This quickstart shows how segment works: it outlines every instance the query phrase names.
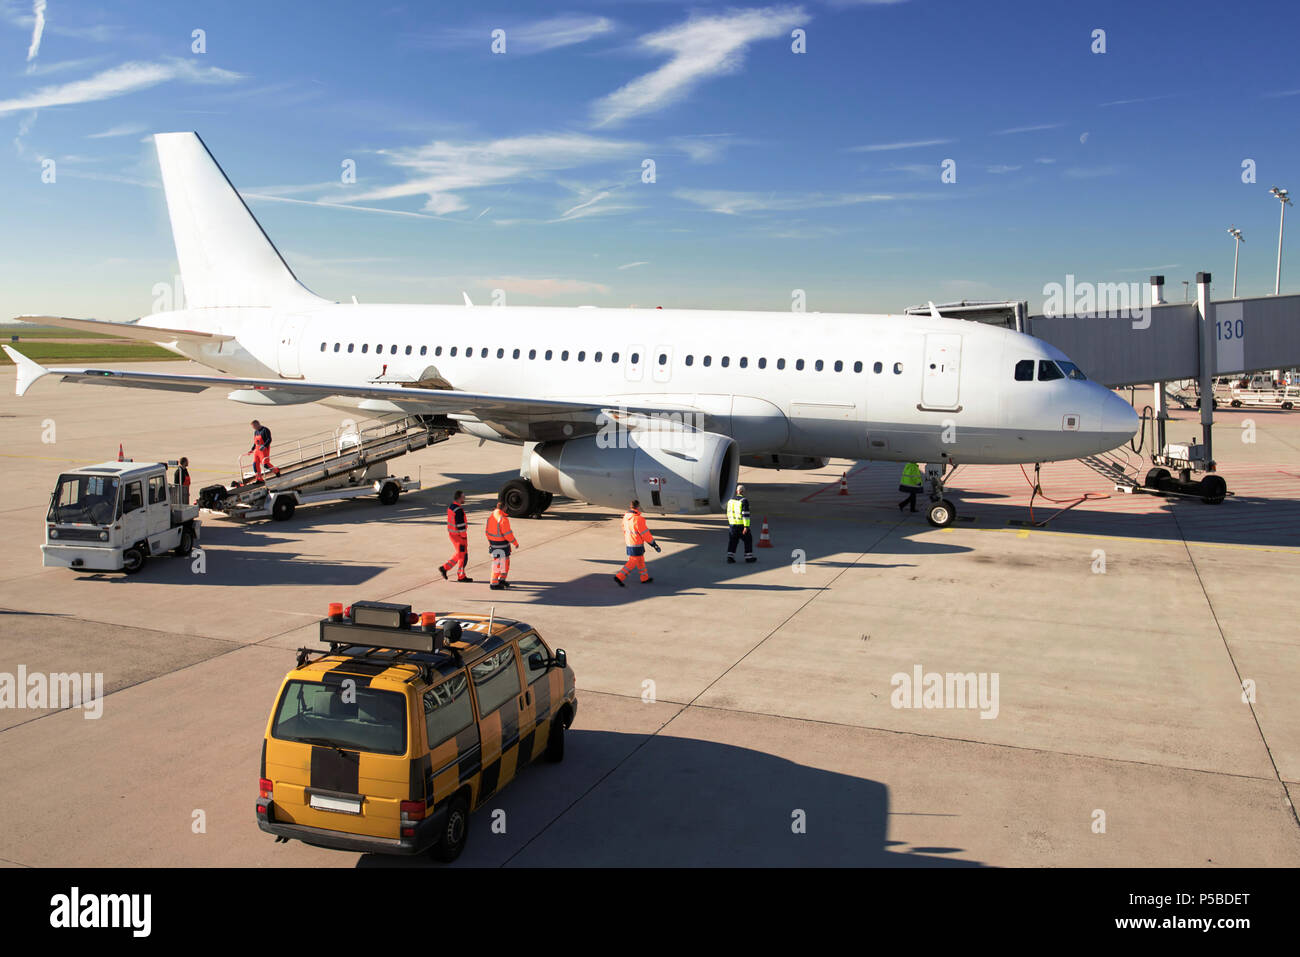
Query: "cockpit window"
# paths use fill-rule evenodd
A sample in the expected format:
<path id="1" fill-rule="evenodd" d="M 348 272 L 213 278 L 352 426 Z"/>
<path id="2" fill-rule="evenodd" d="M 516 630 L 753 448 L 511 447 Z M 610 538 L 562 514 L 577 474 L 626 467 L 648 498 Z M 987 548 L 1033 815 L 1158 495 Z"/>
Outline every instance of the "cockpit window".
<path id="1" fill-rule="evenodd" d="M 1067 378 L 1074 380 L 1086 381 L 1088 377 L 1074 364 L 1067 361 L 1057 361 L 1057 366 L 1063 371 Z"/>
<path id="2" fill-rule="evenodd" d="M 1038 381 L 1050 381 L 1064 378 L 1064 375 L 1053 360 L 1043 359 L 1039 360 L 1038 371 Z"/>
<path id="3" fill-rule="evenodd" d="M 1030 359 L 1025 359 L 1017 362 L 1015 368 L 1015 381 L 1032 381 L 1034 372 L 1034 360 Z"/>

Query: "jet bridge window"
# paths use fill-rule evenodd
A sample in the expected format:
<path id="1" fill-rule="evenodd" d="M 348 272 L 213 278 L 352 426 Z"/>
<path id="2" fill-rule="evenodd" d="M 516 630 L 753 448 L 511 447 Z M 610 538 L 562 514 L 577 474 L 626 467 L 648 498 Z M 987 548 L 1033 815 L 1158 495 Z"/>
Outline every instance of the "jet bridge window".
<path id="1" fill-rule="evenodd" d="M 1025 359 L 1017 362 L 1015 367 L 1014 376 L 1015 381 L 1033 381 L 1034 375 L 1034 359 Z"/>
<path id="2" fill-rule="evenodd" d="M 1064 375 L 1052 360 L 1039 360 L 1038 373 L 1038 381 L 1051 381 L 1064 378 Z"/>

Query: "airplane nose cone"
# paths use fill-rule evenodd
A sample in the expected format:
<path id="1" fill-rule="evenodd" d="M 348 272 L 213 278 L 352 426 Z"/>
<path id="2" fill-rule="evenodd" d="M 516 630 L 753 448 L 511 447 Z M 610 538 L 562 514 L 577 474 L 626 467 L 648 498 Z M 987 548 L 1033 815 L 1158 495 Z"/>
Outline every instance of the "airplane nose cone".
<path id="1" fill-rule="evenodd" d="M 1102 407 L 1102 428 L 1103 432 L 1115 435 L 1121 440 L 1127 439 L 1135 433 L 1140 423 L 1139 416 L 1129 402 L 1112 392 L 1106 392 Z"/>

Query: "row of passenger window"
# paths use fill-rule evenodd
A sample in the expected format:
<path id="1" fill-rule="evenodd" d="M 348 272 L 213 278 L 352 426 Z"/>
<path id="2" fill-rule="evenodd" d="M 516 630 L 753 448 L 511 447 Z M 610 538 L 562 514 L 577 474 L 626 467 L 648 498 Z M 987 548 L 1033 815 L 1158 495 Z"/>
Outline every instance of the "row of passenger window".
<path id="1" fill-rule="evenodd" d="M 1035 364 L 1037 364 L 1037 381 L 1051 381 L 1067 378 L 1077 380 L 1086 380 L 1086 375 L 1073 363 L 1065 361 L 1023 359 L 1016 363 L 1014 374 L 1015 381 L 1034 381 Z"/>
<path id="2" fill-rule="evenodd" d="M 337 341 L 332 348 L 333 353 L 358 351 L 362 354 L 370 353 L 370 345 L 364 342 L 357 351 L 355 343 L 348 343 L 345 351 Z M 725 369 L 731 366 L 731 356 L 721 356 L 718 364 Z M 844 372 L 844 362 L 836 359 L 831 366 L 835 372 Z M 749 358 L 741 356 L 737 362 L 738 368 L 749 368 Z M 711 367 L 713 360 L 712 355 L 704 355 L 701 360 L 703 367 Z M 812 364 L 815 371 L 824 371 L 825 361 L 818 359 Z M 804 371 L 806 364 L 804 359 L 796 359 L 794 367 L 797 371 Z M 766 357 L 756 359 L 757 368 L 766 370 L 768 361 Z M 474 347 L 465 347 L 460 357 L 473 358 Z M 604 359 L 605 353 L 598 351 L 592 354 L 592 361 L 599 363 Z M 668 362 L 667 353 L 659 353 L 658 366 L 666 366 Z M 608 356 L 609 363 L 619 363 L 620 354 L 612 351 Z M 458 357 L 459 347 L 453 346 L 447 349 L 448 357 Z M 778 358 L 775 364 L 776 370 L 786 369 L 786 359 Z M 855 361 L 852 372 L 861 373 L 864 367 L 863 361 Z M 577 351 L 575 357 L 578 362 L 586 361 L 587 351 Z M 694 365 L 695 355 L 689 353 L 683 362 L 689 367 Z M 901 374 L 903 370 L 902 362 L 894 362 L 893 374 Z M 550 362 L 554 356 L 554 350 L 544 350 L 543 359 Z M 560 361 L 569 361 L 570 350 L 562 350 L 559 355 Z M 873 371 L 878 374 L 883 372 L 883 364 L 878 361 L 873 364 Z M 640 363 L 640 353 L 631 353 L 630 360 L 633 365 Z M 479 358 L 489 358 L 490 348 L 482 347 L 479 354 Z M 374 346 L 374 355 L 384 355 L 384 344 Z M 498 359 L 505 358 L 505 348 L 497 348 L 494 355 Z M 388 355 L 398 355 L 399 345 L 390 345 Z M 537 358 L 538 350 L 530 349 L 526 358 L 533 360 Z M 444 346 L 435 346 L 433 356 L 442 356 Z M 429 346 L 420 346 L 418 356 L 428 355 Z M 512 351 L 512 359 L 520 359 L 522 351 L 517 348 Z M 403 355 L 413 355 L 413 346 L 406 345 Z M 321 342 L 320 352 L 327 352 L 330 344 Z M 1017 379 L 1020 372 L 1017 365 Z"/>

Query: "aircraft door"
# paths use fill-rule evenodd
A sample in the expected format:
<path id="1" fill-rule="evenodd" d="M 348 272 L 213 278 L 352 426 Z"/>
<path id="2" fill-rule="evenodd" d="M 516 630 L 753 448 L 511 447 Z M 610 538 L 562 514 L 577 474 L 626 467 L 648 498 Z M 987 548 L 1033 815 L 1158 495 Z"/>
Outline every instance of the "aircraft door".
<path id="1" fill-rule="evenodd" d="M 961 346 L 961 336 L 954 334 L 926 334 L 921 405 L 922 409 L 960 411 L 959 398 Z"/>
<path id="2" fill-rule="evenodd" d="M 282 323 L 278 340 L 277 353 L 278 371 L 283 378 L 302 378 L 300 355 L 302 344 L 302 333 L 307 320 L 306 316 L 290 316 Z"/>

